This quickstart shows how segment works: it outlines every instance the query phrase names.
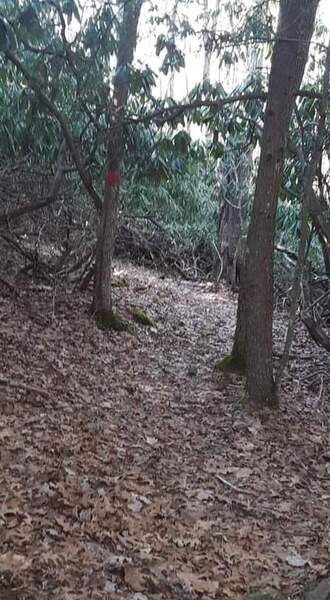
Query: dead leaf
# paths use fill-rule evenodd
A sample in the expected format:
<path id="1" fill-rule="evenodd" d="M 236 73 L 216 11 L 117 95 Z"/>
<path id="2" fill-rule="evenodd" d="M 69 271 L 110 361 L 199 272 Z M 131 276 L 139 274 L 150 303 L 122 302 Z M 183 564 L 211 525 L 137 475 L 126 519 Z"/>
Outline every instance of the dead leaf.
<path id="1" fill-rule="evenodd" d="M 143 508 L 143 503 L 138 500 L 137 500 L 133 502 L 129 504 L 128 503 L 128 508 L 134 513 L 140 513 L 142 508 Z"/>
<path id="2" fill-rule="evenodd" d="M 197 575 L 192 572 L 186 570 L 178 572 L 178 577 L 184 584 L 190 592 L 207 593 L 211 593 L 213 594 L 217 592 L 219 587 L 219 581 L 211 580 L 206 577 L 201 576 Z"/>
<path id="3" fill-rule="evenodd" d="M 212 490 L 206 489 L 200 489 L 197 494 L 197 496 L 198 500 L 202 501 L 206 501 L 213 498 L 214 497 L 214 493 Z"/>
<path id="4" fill-rule="evenodd" d="M 30 568 L 31 563 L 31 559 L 28 559 L 26 556 L 12 552 L 8 552 L 0 555 L 0 572 L 5 572 L 7 571 L 15 573 L 15 574 Z"/>
<path id="5" fill-rule="evenodd" d="M 292 547 L 287 550 L 282 548 L 280 548 L 276 549 L 276 553 L 279 558 L 284 561 L 288 564 L 293 567 L 300 568 L 304 567 L 308 562 L 307 560 L 303 559 L 301 555 L 299 554 L 295 548 Z"/>
<path id="6" fill-rule="evenodd" d="M 125 568 L 125 582 L 133 591 L 140 592 L 144 591 L 146 587 L 146 583 L 144 574 L 143 574 L 142 570 L 137 567 L 128 564 Z"/>

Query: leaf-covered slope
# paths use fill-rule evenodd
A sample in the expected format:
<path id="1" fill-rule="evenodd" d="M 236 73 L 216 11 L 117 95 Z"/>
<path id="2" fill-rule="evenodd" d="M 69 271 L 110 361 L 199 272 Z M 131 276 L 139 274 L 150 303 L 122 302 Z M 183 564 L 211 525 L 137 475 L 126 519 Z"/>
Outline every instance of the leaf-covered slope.
<path id="1" fill-rule="evenodd" d="M 48 290 L 30 289 L 17 301 L 1 296 L 1 311 L 0 522 L 0 597 L 29 600 L 133 598 L 137 599 L 217 598 L 238 600 L 245 592 L 267 586 L 281 591 L 283 598 L 300 598 L 306 581 L 325 573 L 329 565 L 329 533 L 326 526 L 329 513 L 329 411 L 324 387 L 316 395 L 297 384 L 284 390 L 281 412 L 263 419 L 247 414 L 242 408 L 242 387 L 238 378 L 220 380 L 213 368 L 217 359 L 229 349 L 235 314 L 234 297 L 223 288 L 216 292 L 208 285 L 157 278 L 157 274 L 118 264 L 115 280 L 122 283 L 115 290 L 120 311 L 132 322 L 128 332 L 103 335 L 88 316 L 89 297 L 51 295 Z M 320 371 L 323 358 L 300 334 L 305 359 L 292 364 L 291 381 Z M 154 328 L 133 323 L 131 309 L 140 308 L 153 320 Z M 277 320 L 276 331 L 280 342 L 284 325 Z M 2 384 L 4 376 L 13 384 L 9 387 Z"/>

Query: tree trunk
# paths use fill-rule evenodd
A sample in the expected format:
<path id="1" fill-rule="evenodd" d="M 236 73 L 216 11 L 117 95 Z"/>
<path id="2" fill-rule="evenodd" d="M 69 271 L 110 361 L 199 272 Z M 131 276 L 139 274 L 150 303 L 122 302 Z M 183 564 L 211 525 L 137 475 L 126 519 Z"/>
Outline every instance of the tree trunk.
<path id="1" fill-rule="evenodd" d="M 312 195 L 310 207 L 310 217 L 317 234 L 323 255 L 325 271 L 330 283 L 330 222 L 326 215 L 329 211 L 329 206 L 321 190 L 317 196 L 314 192 Z"/>
<path id="2" fill-rule="evenodd" d="M 247 330 L 247 323 L 245 317 L 247 304 L 246 281 L 246 236 L 241 236 L 237 249 L 237 262 L 240 284 L 239 298 L 237 312 L 237 319 L 233 346 L 231 354 L 227 359 L 227 370 L 245 375 L 246 373 L 246 352 Z"/>
<path id="3" fill-rule="evenodd" d="M 129 92 L 130 74 L 129 70 L 133 60 L 136 43 L 138 23 L 143 0 L 126 0 L 123 4 L 123 15 L 119 39 L 116 73 L 114 79 L 113 95 L 110 102 L 107 170 L 102 211 L 98 232 L 93 307 L 99 325 L 103 328 L 120 328 L 120 321 L 115 317 L 113 312 L 111 290 L 113 252 L 117 225 L 119 197 L 119 176 L 124 154 L 124 118 Z"/>
<path id="4" fill-rule="evenodd" d="M 314 28 L 315 16 L 319 0 L 281 0 L 279 21 L 272 61 L 267 104 L 266 105 L 260 159 L 255 191 L 252 215 L 247 240 L 245 285 L 239 299 L 239 310 L 245 307 L 242 296 L 246 294 L 246 304 L 244 315 L 246 322 L 246 358 L 248 399 L 255 404 L 272 406 L 277 403 L 273 374 L 272 341 L 273 307 L 273 256 L 276 209 L 282 173 L 287 136 L 296 93 L 300 87 L 308 54 L 309 44 Z"/>
<path id="5" fill-rule="evenodd" d="M 244 154 L 238 149 L 234 151 L 231 147 L 222 157 L 219 177 L 220 181 L 220 196 L 218 242 L 219 266 L 216 273 L 229 284 L 234 291 L 238 291 L 241 271 L 242 255 L 240 247 L 240 238 L 245 232 L 247 205 L 248 207 L 251 186 L 252 166 L 252 153 L 248 148 Z"/>
<path id="6" fill-rule="evenodd" d="M 326 221 L 322 215 L 312 215 L 312 221 L 318 235 L 319 240 L 322 250 L 325 268 L 325 272 L 329 280 L 330 285 L 330 223 Z"/>
<path id="7" fill-rule="evenodd" d="M 237 292 L 238 286 L 238 282 L 237 255 L 236 251 L 241 233 L 241 206 L 232 204 L 225 200 L 221 204 L 219 216 L 218 246 L 219 256 L 219 266 L 217 269 L 218 277 L 224 279 L 233 290 Z"/>
<path id="8" fill-rule="evenodd" d="M 211 60 L 212 54 L 212 44 L 207 38 L 210 37 L 206 34 L 206 40 L 204 46 L 204 53 L 203 76 L 203 84 L 210 81 Z M 219 14 L 220 6 L 220 0 L 216 0 L 215 8 L 213 12 L 210 31 L 211 35 L 216 32 L 217 23 Z M 209 19 L 209 0 L 204 0 L 203 10 L 204 16 L 205 28 L 207 28 Z"/>
<path id="9" fill-rule="evenodd" d="M 245 266 L 246 252 L 246 236 L 241 236 L 237 248 L 237 265 L 240 277 L 240 289 L 235 333 L 233 347 L 230 355 L 226 356 L 217 363 L 217 368 L 224 372 L 231 372 L 246 375 L 246 318 L 245 320 L 247 296 L 246 295 L 246 270 Z"/>
<path id="10" fill-rule="evenodd" d="M 326 119 L 328 104 L 329 83 L 330 71 L 330 43 L 327 52 L 325 69 L 323 78 L 322 97 L 320 104 L 317 132 L 313 150 L 309 159 L 309 162 L 302 152 L 302 162 L 305 166 L 304 170 L 303 187 L 301 202 L 301 212 L 300 221 L 301 233 L 298 254 L 293 278 L 291 300 L 287 333 L 282 355 L 275 380 L 276 387 L 278 388 L 287 365 L 294 336 L 294 332 L 302 284 L 305 260 L 308 253 L 309 223 L 310 214 L 313 195 L 313 189 L 318 167 L 321 162 L 324 146 Z M 303 146 L 304 134 L 303 128 L 301 132 Z"/>

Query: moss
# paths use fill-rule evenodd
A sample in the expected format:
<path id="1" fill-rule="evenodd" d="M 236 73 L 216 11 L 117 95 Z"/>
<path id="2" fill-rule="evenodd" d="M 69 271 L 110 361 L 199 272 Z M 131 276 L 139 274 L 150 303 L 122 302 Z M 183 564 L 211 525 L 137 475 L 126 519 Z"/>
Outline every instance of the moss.
<path id="1" fill-rule="evenodd" d="M 112 284 L 111 282 L 112 287 L 116 288 L 120 288 L 129 287 L 129 283 L 126 278 L 120 278 L 112 280 Z"/>
<path id="2" fill-rule="evenodd" d="M 131 312 L 133 318 L 136 322 L 145 326 L 154 326 L 153 322 L 141 309 L 133 308 Z"/>
<path id="3" fill-rule="evenodd" d="M 102 310 L 98 310 L 95 316 L 98 328 L 107 331 L 107 330 L 122 331 L 126 331 L 128 328 L 128 324 L 119 317 L 112 311 Z"/>
<path id="4" fill-rule="evenodd" d="M 234 373 L 245 377 L 246 371 L 245 360 L 237 354 L 233 355 L 234 354 L 226 356 L 222 359 L 216 362 L 215 366 L 216 370 L 222 371 L 224 373 Z"/>
<path id="5" fill-rule="evenodd" d="M 266 590 L 252 593 L 245 596 L 244 600 L 281 600 L 282 597 L 281 597 L 277 591 L 272 589 L 266 588 Z"/>

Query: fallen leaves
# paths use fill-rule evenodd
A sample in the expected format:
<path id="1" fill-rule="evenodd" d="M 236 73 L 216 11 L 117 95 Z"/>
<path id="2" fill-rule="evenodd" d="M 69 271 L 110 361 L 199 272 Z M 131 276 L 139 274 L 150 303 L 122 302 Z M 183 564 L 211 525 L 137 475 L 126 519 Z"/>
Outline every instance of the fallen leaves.
<path id="1" fill-rule="evenodd" d="M 0 555 L 0 572 L 8 572 L 12 573 L 16 575 L 21 572 L 30 568 L 31 564 L 31 559 L 28 559 L 26 556 L 10 551 Z"/>
<path id="2" fill-rule="evenodd" d="M 328 524 L 330 488 L 329 483 L 329 406 L 318 412 L 308 400 L 296 399 L 294 390 L 287 385 L 290 402 L 283 398 L 283 410 L 265 421 L 245 413 L 241 405 L 242 385 L 237 378 L 224 384 L 215 379 L 213 365 L 230 347 L 235 317 L 234 298 L 223 288 L 221 301 L 208 285 L 157 278 L 157 274 L 123 264 L 126 284 L 120 289 L 119 308 L 128 319 L 126 307 L 136 305 L 135 289 L 144 288 L 143 308 L 157 326 L 151 329 L 134 324 L 131 332 L 105 335 L 94 327 L 79 296 L 69 296 L 56 306 L 54 321 L 46 319 L 47 326 L 27 317 L 22 319 L 22 305 L 7 304 L 2 319 L 6 333 L 0 355 L 0 373 L 27 385 L 1 389 L 0 441 L 1 445 L 0 495 L 0 597 L 31 600 L 96 600 L 108 598 L 143 600 L 242 598 L 247 590 L 263 584 L 300 598 L 305 578 L 327 573 L 330 551 Z M 40 316 L 54 307 L 50 291 L 35 292 L 31 300 Z M 48 390 L 46 396 L 39 396 L 37 388 Z"/>
<path id="3" fill-rule="evenodd" d="M 219 582 L 209 579 L 207 573 L 204 577 L 203 574 L 197 574 L 187 570 L 182 571 L 178 572 L 178 577 L 183 583 L 186 588 L 190 593 L 209 594 L 215 595 L 219 588 Z"/>

